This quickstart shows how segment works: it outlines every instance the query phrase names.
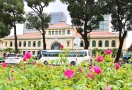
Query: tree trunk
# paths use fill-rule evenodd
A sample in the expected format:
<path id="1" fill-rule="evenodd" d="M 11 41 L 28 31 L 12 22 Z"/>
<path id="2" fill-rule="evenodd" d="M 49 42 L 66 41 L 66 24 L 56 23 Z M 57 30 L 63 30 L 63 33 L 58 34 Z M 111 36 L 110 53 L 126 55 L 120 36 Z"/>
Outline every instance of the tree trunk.
<path id="1" fill-rule="evenodd" d="M 120 41 L 118 50 L 116 55 L 115 62 L 118 63 L 122 50 L 123 43 L 124 39 L 121 39 Z"/>
<path id="2" fill-rule="evenodd" d="M 46 50 L 46 46 L 45 39 L 45 34 L 46 33 L 42 34 L 43 38 L 43 50 Z"/>
<path id="3" fill-rule="evenodd" d="M 122 51 L 123 42 L 124 42 L 124 40 L 126 37 L 127 36 L 127 31 L 124 31 L 124 34 L 121 36 L 121 32 L 120 32 L 120 34 L 119 34 L 120 36 L 119 36 L 119 41 L 121 42 L 119 43 L 119 48 L 118 48 L 117 54 L 116 54 L 115 63 L 118 63 Z M 120 30 L 121 31 L 121 30 Z"/>
<path id="4" fill-rule="evenodd" d="M 19 53 L 18 52 L 17 40 L 16 29 L 16 25 L 14 23 L 14 31 L 15 43 L 15 53 Z"/>
<path id="5" fill-rule="evenodd" d="M 88 39 L 84 39 L 85 44 L 84 49 L 88 49 L 89 45 L 89 43 Z"/>

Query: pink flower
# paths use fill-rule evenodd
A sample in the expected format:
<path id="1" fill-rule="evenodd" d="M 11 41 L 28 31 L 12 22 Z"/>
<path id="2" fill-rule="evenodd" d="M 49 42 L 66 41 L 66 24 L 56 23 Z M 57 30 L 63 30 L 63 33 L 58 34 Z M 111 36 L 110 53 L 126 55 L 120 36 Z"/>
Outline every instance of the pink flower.
<path id="1" fill-rule="evenodd" d="M 94 66 L 94 72 L 97 74 L 101 74 L 102 72 L 101 68 L 98 66 Z"/>
<path id="2" fill-rule="evenodd" d="M 26 56 L 24 56 L 23 61 L 26 61 L 27 60 Z"/>
<path id="3" fill-rule="evenodd" d="M 130 74 L 132 75 L 132 71 Z"/>
<path id="4" fill-rule="evenodd" d="M 116 70 L 117 69 L 121 68 L 119 67 L 121 66 L 117 63 L 115 63 Z"/>
<path id="5" fill-rule="evenodd" d="M 82 73 L 82 69 L 80 68 L 78 68 L 78 70 L 81 74 Z"/>
<path id="6" fill-rule="evenodd" d="M 50 64 L 49 67 L 52 68 L 54 66 Z"/>
<path id="7" fill-rule="evenodd" d="M 105 90 L 111 90 L 111 87 L 110 86 L 106 86 Z"/>
<path id="8" fill-rule="evenodd" d="M 66 70 L 65 72 L 64 70 L 64 75 L 68 78 L 72 78 L 75 74 L 76 73 L 72 70 Z"/>
<path id="9" fill-rule="evenodd" d="M 40 66 L 42 64 L 38 63 L 37 66 Z"/>
<path id="10" fill-rule="evenodd" d="M 63 49 L 65 47 L 62 45 L 60 45 L 60 49 Z"/>
<path id="11" fill-rule="evenodd" d="M 7 66 L 6 62 L 3 62 L 2 65 L 2 67 L 6 67 Z"/>
<path id="12" fill-rule="evenodd" d="M 93 71 L 93 70 L 92 66 L 89 66 L 89 69 L 92 73 Z"/>
<path id="13" fill-rule="evenodd" d="M 14 72 L 14 70 L 11 71 Z"/>
<path id="14" fill-rule="evenodd" d="M 108 48 L 105 52 L 107 53 L 105 54 L 111 54 L 113 52 L 109 49 Z"/>
<path id="15" fill-rule="evenodd" d="M 94 79 L 94 74 L 92 72 L 88 72 L 87 75 L 87 77 L 91 77 L 89 78 Z"/>
<path id="16" fill-rule="evenodd" d="M 31 54 L 30 52 L 26 52 L 25 55 L 26 58 L 29 59 L 30 59 L 32 55 Z"/>
<path id="17" fill-rule="evenodd" d="M 98 62 L 102 62 L 104 58 L 102 57 L 104 56 L 98 56 L 97 59 Z"/>

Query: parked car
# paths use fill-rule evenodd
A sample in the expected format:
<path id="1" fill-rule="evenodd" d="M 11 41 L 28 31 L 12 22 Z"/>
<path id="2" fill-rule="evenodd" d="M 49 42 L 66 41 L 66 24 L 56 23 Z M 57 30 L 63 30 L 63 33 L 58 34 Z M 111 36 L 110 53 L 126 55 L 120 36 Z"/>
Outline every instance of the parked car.
<path id="1" fill-rule="evenodd" d="M 0 63 L 3 62 L 5 62 L 4 57 L 0 57 Z"/>
<path id="2" fill-rule="evenodd" d="M 127 63 L 132 64 L 132 61 L 130 60 L 131 58 L 131 54 L 132 53 L 128 52 L 127 53 L 126 52 L 122 58 L 122 64 L 123 64 Z"/>
<path id="3" fill-rule="evenodd" d="M 19 54 L 8 54 L 6 58 L 5 57 L 5 62 L 8 63 L 18 63 L 22 61 L 23 59 L 23 55 Z"/>

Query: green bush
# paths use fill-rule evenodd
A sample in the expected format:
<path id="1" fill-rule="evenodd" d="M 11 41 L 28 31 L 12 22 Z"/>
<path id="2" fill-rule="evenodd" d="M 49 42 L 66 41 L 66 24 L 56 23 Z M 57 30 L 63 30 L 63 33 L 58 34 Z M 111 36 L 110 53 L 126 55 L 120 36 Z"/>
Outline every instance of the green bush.
<path id="1" fill-rule="evenodd" d="M 6 65 L 3 63 L 0 67 L 0 90 L 109 90 L 105 88 L 110 86 L 111 90 L 131 90 L 132 88 L 132 69 L 130 64 L 125 64 L 123 67 L 118 64 L 114 64 L 113 62 L 105 60 L 106 58 L 98 62 L 98 60 L 95 60 L 94 66 L 88 66 L 91 64 L 88 62 L 83 62 L 80 64 L 75 66 L 67 65 L 63 64 L 59 66 L 45 65 L 40 63 L 26 64 L 23 62 L 19 63 L 21 64 L 13 65 Z M 4 67 L 2 66 L 5 65 Z"/>

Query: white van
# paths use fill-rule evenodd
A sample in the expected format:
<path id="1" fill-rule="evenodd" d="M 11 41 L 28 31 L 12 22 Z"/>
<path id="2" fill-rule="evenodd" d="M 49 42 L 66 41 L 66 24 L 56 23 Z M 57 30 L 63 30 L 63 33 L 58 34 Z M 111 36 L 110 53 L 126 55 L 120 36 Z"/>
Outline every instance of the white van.
<path id="1" fill-rule="evenodd" d="M 23 55 L 19 54 L 8 54 L 5 59 L 5 62 L 8 63 L 15 63 L 13 64 L 17 63 L 16 64 L 23 60 Z"/>
<path id="2" fill-rule="evenodd" d="M 78 51 L 74 50 L 76 51 L 71 51 L 68 55 L 68 60 L 71 65 L 80 64 L 82 61 L 87 60 L 89 63 L 90 61 L 90 59 L 89 50 L 80 50 Z M 56 60 L 60 57 L 58 57 L 59 53 L 63 53 L 63 54 L 66 52 L 59 50 L 39 50 L 38 53 L 37 58 L 42 62 L 45 64 L 49 64 L 50 60 Z M 75 54 L 78 53 L 77 55 Z"/>

